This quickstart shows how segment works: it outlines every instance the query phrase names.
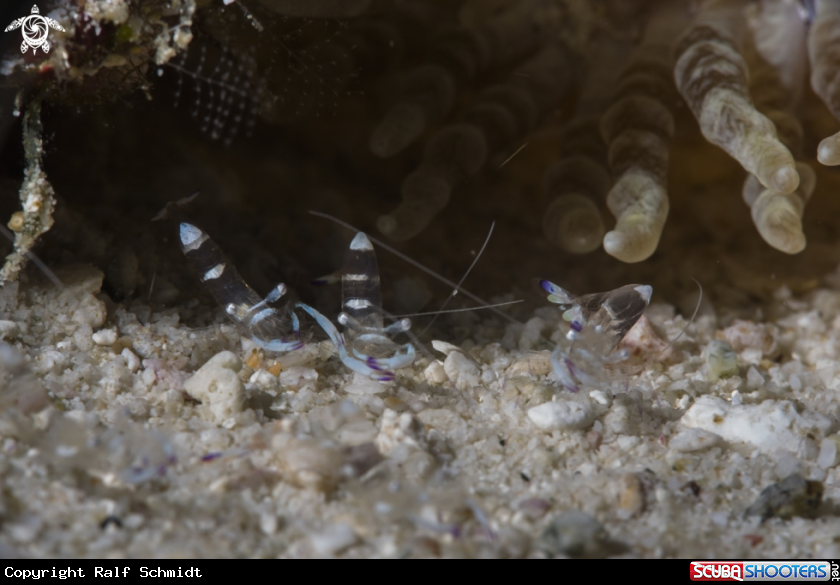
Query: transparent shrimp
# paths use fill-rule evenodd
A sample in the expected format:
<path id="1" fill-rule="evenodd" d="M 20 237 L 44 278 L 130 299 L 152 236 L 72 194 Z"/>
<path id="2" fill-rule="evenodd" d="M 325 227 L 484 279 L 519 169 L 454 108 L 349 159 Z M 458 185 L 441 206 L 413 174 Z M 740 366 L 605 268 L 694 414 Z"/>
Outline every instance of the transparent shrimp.
<path id="1" fill-rule="evenodd" d="M 616 350 L 617 346 L 642 315 L 649 304 L 652 293 L 652 286 L 631 284 L 608 292 L 576 296 L 548 280 L 540 280 L 540 286 L 549 293 L 548 300 L 564 309 L 563 318 L 570 326 L 568 333 L 557 345 L 552 354 L 553 370 L 564 386 L 572 392 L 578 392 L 581 386 L 602 387 L 609 384 L 609 368 L 629 358 L 627 350 Z"/>
<path id="2" fill-rule="evenodd" d="M 178 234 L 181 250 L 213 297 L 225 310 L 229 317 L 241 327 L 249 338 L 266 351 L 282 353 L 300 349 L 304 344 L 301 334 L 301 323 L 293 308 L 307 308 L 318 313 L 310 307 L 297 302 L 293 307 L 289 304 L 282 308 L 271 307 L 289 291 L 281 282 L 263 298 L 258 295 L 244 280 L 229 259 L 209 235 L 183 216 L 181 209 L 199 196 L 197 191 L 188 197 L 169 204 L 154 217 L 153 221 L 168 218 L 175 219 L 178 225 Z"/>
<path id="3" fill-rule="evenodd" d="M 192 223 L 181 221 L 179 225 L 179 240 L 182 250 L 198 273 L 206 288 L 232 319 L 246 330 L 248 337 L 265 350 L 275 352 L 286 352 L 300 349 L 304 344 L 301 338 L 300 321 L 293 309 L 280 310 L 270 307 L 287 293 L 287 287 L 281 283 L 262 298 L 247 284 L 221 249 L 206 233 Z"/>
<path id="4" fill-rule="evenodd" d="M 394 379 L 393 370 L 411 365 L 416 358 L 416 351 L 412 343 L 398 344 L 391 339 L 397 334 L 409 331 L 411 324 L 409 319 L 401 319 L 385 327 L 381 305 L 381 292 L 378 265 L 374 248 L 365 234 L 360 231 L 352 241 L 346 253 L 341 273 L 343 311 L 338 317 L 338 322 L 346 328 L 341 334 L 331 321 L 310 307 L 301 304 L 297 305 L 313 317 L 333 342 L 343 363 L 350 369 L 379 381 L 389 381 Z"/>

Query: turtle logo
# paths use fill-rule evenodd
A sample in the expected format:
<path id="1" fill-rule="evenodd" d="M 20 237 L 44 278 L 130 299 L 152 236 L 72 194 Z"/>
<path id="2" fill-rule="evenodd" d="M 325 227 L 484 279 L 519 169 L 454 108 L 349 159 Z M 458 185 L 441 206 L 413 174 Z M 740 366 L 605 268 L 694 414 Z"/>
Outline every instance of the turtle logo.
<path id="1" fill-rule="evenodd" d="M 37 5 L 34 5 L 29 16 L 23 17 L 12 22 L 4 31 L 7 32 L 22 27 L 23 42 L 21 46 L 21 52 L 25 54 L 30 46 L 33 50 L 34 55 L 38 48 L 42 48 L 44 53 L 48 53 L 50 49 L 50 45 L 47 39 L 49 27 L 62 31 L 66 31 L 58 22 L 53 19 L 40 15 Z"/>

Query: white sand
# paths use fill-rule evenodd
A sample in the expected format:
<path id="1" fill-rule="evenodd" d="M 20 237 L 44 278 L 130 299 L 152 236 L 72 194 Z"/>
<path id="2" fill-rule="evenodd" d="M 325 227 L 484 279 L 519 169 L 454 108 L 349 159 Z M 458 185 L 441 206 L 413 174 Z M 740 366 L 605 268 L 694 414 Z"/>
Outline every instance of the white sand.
<path id="1" fill-rule="evenodd" d="M 395 382 L 383 385 L 347 371 L 322 341 L 278 360 L 261 356 L 215 308 L 188 305 L 156 313 L 135 305 L 134 314 L 99 299 L 102 274 L 88 266 L 59 273 L 67 289 L 23 283 L 0 289 L 0 334 L 17 349 L 1 347 L 0 443 L 0 551 L 4 556 L 133 557 L 321 557 L 620 555 L 646 557 L 839 557 L 838 412 L 840 408 L 840 291 L 819 289 L 798 300 L 780 288 L 772 322 L 718 323 L 713 313 L 698 318 L 669 353 L 658 353 L 662 338 L 674 338 L 686 323 L 669 305 L 654 305 L 647 311 L 652 327 L 631 333 L 637 366 L 612 373 L 614 384 L 573 394 L 559 388 L 538 335 L 551 336 L 559 324 L 556 308 L 540 308 L 526 327 L 488 321 L 475 327 L 473 339 L 501 337 L 499 343 L 473 344 L 399 371 Z M 807 518 L 742 518 L 763 489 L 795 473 L 824 484 L 824 503 Z M 737 355 L 737 375 L 718 380 L 707 368 L 707 345 L 715 338 L 728 341 Z M 201 310 L 215 325 L 193 330 L 179 324 L 179 314 Z M 793 502 L 789 506 L 796 514 L 809 511 Z"/>

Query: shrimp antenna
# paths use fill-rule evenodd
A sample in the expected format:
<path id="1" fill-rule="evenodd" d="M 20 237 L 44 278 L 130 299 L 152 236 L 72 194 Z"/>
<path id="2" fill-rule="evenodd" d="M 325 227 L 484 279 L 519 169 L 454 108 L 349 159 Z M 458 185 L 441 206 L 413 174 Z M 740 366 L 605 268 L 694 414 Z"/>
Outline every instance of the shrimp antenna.
<path id="1" fill-rule="evenodd" d="M 484 251 L 492 235 L 495 225 L 495 220 L 491 224 L 488 234 L 481 248 L 471 264 L 454 289 L 441 306 L 440 309 L 420 333 L 420 336 L 427 331 L 433 325 L 436 320 L 438 315 L 444 313 L 444 310 L 448 303 L 456 296 L 458 289 L 463 283 L 471 271 L 474 267 Z M 488 306 L 484 308 L 491 308 Z"/>
<path id="2" fill-rule="evenodd" d="M 703 288 L 700 282 L 692 277 L 691 278 L 697 285 L 699 289 L 699 297 L 694 311 L 689 321 L 676 337 L 672 340 L 661 350 L 657 354 L 657 355 L 661 354 L 674 345 L 679 338 L 685 333 L 687 329 L 694 321 L 699 311 L 703 297 Z"/>
<path id="3" fill-rule="evenodd" d="M 427 267 L 372 236 L 367 236 L 370 241 L 400 258 L 431 276 L 486 307 L 491 305 L 479 297 L 444 277 Z M 320 212 L 310 210 L 309 213 L 315 216 L 327 219 L 333 222 L 357 233 L 362 231 L 352 225 L 330 215 Z M 489 309 L 509 322 L 521 324 L 519 321 L 495 308 Z"/>
<path id="4" fill-rule="evenodd" d="M 488 309 L 495 307 L 507 306 L 524 302 L 524 298 L 519 300 L 516 300 L 484 306 L 476 307 L 470 307 L 458 309 L 446 310 L 440 310 L 436 311 L 415 313 L 395 316 L 392 318 L 403 318 L 421 316 L 438 315 L 444 313 L 453 313 L 473 311 Z"/>

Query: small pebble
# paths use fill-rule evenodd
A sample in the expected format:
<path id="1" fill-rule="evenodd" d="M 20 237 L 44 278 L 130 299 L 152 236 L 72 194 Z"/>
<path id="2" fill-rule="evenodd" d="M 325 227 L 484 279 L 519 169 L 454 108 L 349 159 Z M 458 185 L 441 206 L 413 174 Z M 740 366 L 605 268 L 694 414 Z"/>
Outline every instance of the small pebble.
<path id="1" fill-rule="evenodd" d="M 95 344 L 102 346 L 112 346 L 116 341 L 118 336 L 116 328 L 112 328 L 108 329 L 102 329 L 92 334 L 92 339 Z"/>
<path id="2" fill-rule="evenodd" d="M 376 445 L 371 442 L 349 447 L 344 450 L 344 456 L 345 462 L 352 469 L 354 476 L 359 477 L 363 475 L 382 461 L 383 459 Z"/>
<path id="3" fill-rule="evenodd" d="M 80 325 L 84 324 L 92 328 L 101 327 L 105 320 L 107 315 L 107 310 L 104 302 L 97 299 L 91 295 L 81 300 L 79 308 L 72 314 L 72 320 Z"/>
<path id="4" fill-rule="evenodd" d="M 556 402 L 548 402 L 532 408 L 527 411 L 529 419 L 539 428 L 546 431 L 573 429 L 580 429 L 588 427 L 594 421 L 594 414 L 590 406 L 586 403 L 574 401 L 558 401 Z"/>
<path id="5" fill-rule="evenodd" d="M 345 523 L 336 523 L 324 530 L 310 535 L 309 539 L 313 549 L 316 554 L 322 556 L 332 556 L 355 544 L 359 540 L 351 526 Z"/>
<path id="6" fill-rule="evenodd" d="M 336 430 L 334 435 L 337 440 L 343 444 L 351 446 L 356 446 L 373 441 L 377 436 L 378 430 L 372 422 L 363 418 L 352 420 L 346 423 L 340 428 Z"/>
<path id="7" fill-rule="evenodd" d="M 138 356 L 129 349 L 124 347 L 120 355 L 125 359 L 127 368 L 133 373 L 137 371 L 140 368 L 141 362 Z"/>
<path id="8" fill-rule="evenodd" d="M 457 389 L 462 390 L 478 385 L 480 381 L 480 371 L 478 366 L 464 354 L 459 351 L 452 351 L 446 358 L 443 368 L 448 378 L 454 382 Z"/>
<path id="9" fill-rule="evenodd" d="M 433 360 L 426 368 L 424 371 L 424 376 L 427 382 L 435 386 L 439 386 L 445 383 L 448 379 L 442 363 L 438 360 Z"/>
<path id="10" fill-rule="evenodd" d="M 282 385 L 294 388 L 300 388 L 309 383 L 316 381 L 318 378 L 318 373 L 314 369 L 301 366 L 292 366 L 280 372 L 279 376 L 279 380 Z"/>
<path id="11" fill-rule="evenodd" d="M 516 361 L 508 369 L 508 374 L 513 375 L 520 373 L 530 374 L 536 376 L 547 375 L 552 371 L 551 358 L 551 353 L 547 351 L 530 352 L 527 357 Z"/>
<path id="12" fill-rule="evenodd" d="M 607 535 L 602 525 L 593 517 L 581 511 L 571 510 L 560 515 L 551 522 L 539 538 L 539 545 L 549 556 L 564 555 L 575 558 L 603 558 L 606 554 Z"/>
<path id="13" fill-rule="evenodd" d="M 278 379 L 266 370 L 256 370 L 249 379 L 249 384 L 252 384 L 262 391 L 269 393 L 275 393 L 278 389 Z"/>
<path id="14" fill-rule="evenodd" d="M 447 356 L 453 352 L 461 352 L 462 350 L 457 346 L 447 342 L 440 340 L 432 340 L 432 345 L 435 350 L 440 352 Z"/>
<path id="15" fill-rule="evenodd" d="M 589 393 L 590 397 L 598 403 L 602 405 L 609 405 L 610 399 L 605 393 L 599 390 L 594 390 Z"/>
<path id="16" fill-rule="evenodd" d="M 805 409 L 799 413 L 794 402 L 786 401 L 766 400 L 757 404 L 744 404 L 736 406 L 714 396 L 705 395 L 699 397 L 682 417 L 680 421 L 685 428 L 697 428 L 719 435 L 728 442 L 745 442 L 750 443 L 765 453 L 775 455 L 779 451 L 797 452 L 801 437 L 810 433 L 814 435 L 825 434 L 831 427 L 832 421 L 822 413 Z"/>
<path id="17" fill-rule="evenodd" d="M 349 394 L 360 395 L 372 395 L 384 393 L 388 390 L 388 386 L 362 374 L 355 373 L 352 383 L 345 386 L 343 390 Z"/>
<path id="18" fill-rule="evenodd" d="M 724 441 L 720 435 L 698 428 L 690 428 L 680 432 L 669 440 L 668 447 L 674 451 L 683 452 L 694 452 L 710 448 L 721 444 Z"/>
<path id="19" fill-rule="evenodd" d="M 740 352 L 751 349 L 757 351 L 759 355 L 773 355 L 777 348 L 776 333 L 777 328 L 771 325 L 736 319 L 732 325 L 719 333 L 721 337 L 731 344 L 735 351 Z"/>
<path id="20" fill-rule="evenodd" d="M 401 412 L 408 409 L 408 404 L 398 398 L 394 396 L 390 396 L 383 399 L 383 402 L 386 408 L 399 412 Z"/>
<path id="21" fill-rule="evenodd" d="M 406 412 L 399 414 L 396 410 L 386 409 L 382 415 L 382 419 L 379 425 L 379 434 L 376 438 L 376 446 L 383 455 L 387 455 L 402 444 L 415 449 L 426 449 L 426 440 L 424 436 L 423 426 L 410 413 Z"/>
<path id="22" fill-rule="evenodd" d="M 36 515 L 32 514 L 26 514 L 15 523 L 5 525 L 4 530 L 10 535 L 13 540 L 23 544 L 29 543 L 34 541 L 43 527 L 44 523 L 43 519 Z"/>
<path id="23" fill-rule="evenodd" d="M 707 346 L 707 361 L 709 378 L 713 380 L 725 378 L 738 374 L 738 368 L 737 357 L 732 347 L 727 341 L 717 340 L 711 340 Z"/>
<path id="24" fill-rule="evenodd" d="M 467 424 L 462 416 L 458 413 L 448 409 L 426 409 L 417 414 L 417 419 L 425 425 L 434 428 L 445 436 L 450 442 L 456 446 L 466 444 L 468 436 Z"/>
<path id="25" fill-rule="evenodd" d="M 73 334 L 72 338 L 78 350 L 86 353 L 92 350 L 94 346 L 94 343 L 92 338 L 93 334 L 92 328 L 86 324 L 81 324 Z"/>
<path id="26" fill-rule="evenodd" d="M 538 344 L 542 337 L 542 332 L 546 327 L 546 321 L 540 317 L 534 317 L 526 322 L 519 340 L 519 349 L 522 351 L 527 351 L 532 349 Z"/>
<path id="27" fill-rule="evenodd" d="M 745 510 L 744 517 L 755 516 L 760 516 L 763 521 L 773 517 L 786 519 L 791 517 L 811 515 L 821 504 L 824 488 L 821 482 L 807 480 L 799 474 L 793 474 L 780 481 L 765 488 L 754 503 Z"/>
<path id="28" fill-rule="evenodd" d="M 634 474 L 625 474 L 620 481 L 620 487 L 618 507 L 628 518 L 636 515 L 642 512 L 645 506 L 645 495 L 643 486 L 640 480 Z"/>
<path id="29" fill-rule="evenodd" d="M 183 387 L 188 394 L 205 405 L 212 419 L 218 423 L 222 423 L 231 418 L 233 414 L 242 411 L 245 392 L 244 387 L 237 373 L 242 367 L 241 362 L 237 356 L 229 351 L 223 351 L 213 357 L 206 363 L 191 377 L 184 382 Z"/>
<path id="30" fill-rule="evenodd" d="M 547 511 L 551 508 L 551 503 L 547 500 L 540 498 L 529 498 L 520 502 L 517 507 L 524 515 L 533 520 L 537 520 L 543 517 Z"/>
<path id="31" fill-rule="evenodd" d="M 603 435 L 601 432 L 594 430 L 589 431 L 586 436 L 587 442 L 593 451 L 597 451 L 600 447 L 602 443 L 603 439 Z"/>
<path id="32" fill-rule="evenodd" d="M 835 466 L 838 461 L 838 440 L 840 437 L 834 435 L 825 438 L 822 440 L 816 462 L 819 467 L 823 469 L 827 469 Z"/>
<path id="33" fill-rule="evenodd" d="M 157 379 L 156 373 L 155 373 L 154 369 L 148 368 L 141 373 L 141 378 L 145 386 L 149 387 L 153 385 Z"/>
<path id="34" fill-rule="evenodd" d="M 263 512 L 260 516 L 259 522 L 261 531 L 266 535 L 270 536 L 276 533 L 278 525 L 277 516 L 272 512 Z"/>
<path id="35" fill-rule="evenodd" d="M 758 371 L 754 366 L 751 366 L 748 371 L 746 376 L 748 389 L 757 389 L 763 387 L 765 383 L 765 379 Z"/>
<path id="36" fill-rule="evenodd" d="M 4 320 L 0 320 L 0 340 L 12 340 L 16 338 L 19 334 L 19 327 L 16 322 L 12 321 Z"/>
<path id="37" fill-rule="evenodd" d="M 336 448 L 331 445 L 322 443 L 312 438 L 296 438 L 287 433 L 279 433 L 271 439 L 271 447 L 277 458 L 286 479 L 292 483 L 306 489 L 329 493 L 334 489 L 338 481 L 342 465 L 342 458 Z"/>

